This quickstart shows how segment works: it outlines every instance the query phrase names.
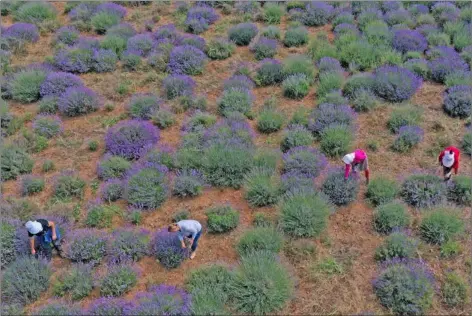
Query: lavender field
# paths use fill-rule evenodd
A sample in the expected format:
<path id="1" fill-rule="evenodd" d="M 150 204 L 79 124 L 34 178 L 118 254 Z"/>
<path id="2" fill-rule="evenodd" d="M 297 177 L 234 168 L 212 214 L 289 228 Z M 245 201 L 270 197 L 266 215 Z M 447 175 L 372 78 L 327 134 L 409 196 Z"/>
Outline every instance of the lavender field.
<path id="1" fill-rule="evenodd" d="M 472 111 L 472 4 L 468 1 L 363 1 L 341 2 L 297 1 L 133 1 L 32 2 L 1 0 L 0 66 L 2 71 L 0 112 L 1 118 L 1 315 L 219 315 L 240 314 L 315 315 L 324 314 L 363 315 L 470 315 L 471 304 Z M 44 218 L 56 225 L 62 251 L 51 256 L 32 256 L 26 221 Z M 194 259 L 168 226 L 186 218 L 200 221 L 203 233 Z M 445 183 L 438 156 L 449 145 L 460 149 L 460 169 Z M 345 176 L 343 157 L 359 148 L 368 154 L 368 171 Z"/>

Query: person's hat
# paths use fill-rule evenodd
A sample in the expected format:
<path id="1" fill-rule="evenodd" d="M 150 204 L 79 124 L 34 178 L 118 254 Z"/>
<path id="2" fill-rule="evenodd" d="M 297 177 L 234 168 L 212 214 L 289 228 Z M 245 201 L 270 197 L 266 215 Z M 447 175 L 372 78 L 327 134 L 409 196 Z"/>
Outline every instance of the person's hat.
<path id="1" fill-rule="evenodd" d="M 454 163 L 455 162 L 454 153 L 449 151 L 446 151 L 442 159 L 442 162 L 443 166 L 450 168 Z"/>
<path id="2" fill-rule="evenodd" d="M 352 153 L 345 155 L 342 159 L 342 161 L 346 164 L 352 164 L 354 162 L 355 154 L 356 153 Z"/>
<path id="3" fill-rule="evenodd" d="M 33 235 L 38 233 L 42 231 L 43 229 L 41 223 L 40 223 L 36 221 L 28 221 L 25 225 L 29 233 L 33 234 Z"/>

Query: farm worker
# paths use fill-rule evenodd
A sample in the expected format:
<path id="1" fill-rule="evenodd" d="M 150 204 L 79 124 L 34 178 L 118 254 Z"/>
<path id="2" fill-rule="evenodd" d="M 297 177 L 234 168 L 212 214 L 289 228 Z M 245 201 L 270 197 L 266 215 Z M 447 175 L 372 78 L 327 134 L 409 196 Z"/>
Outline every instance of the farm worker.
<path id="1" fill-rule="evenodd" d="M 35 245 L 35 240 L 38 239 L 39 243 L 39 250 L 41 254 L 45 256 L 47 260 L 50 260 L 52 256 L 52 252 L 51 243 L 58 252 L 60 256 L 62 251 L 61 247 L 60 238 L 61 238 L 59 229 L 54 222 L 43 219 L 39 219 L 37 220 L 29 221 L 25 224 L 28 234 L 30 240 L 31 252 L 32 255 L 36 255 L 36 249 L 38 245 Z"/>
<path id="2" fill-rule="evenodd" d="M 364 151 L 360 149 L 356 149 L 355 151 L 344 156 L 342 159 L 345 164 L 345 171 L 344 176 L 346 180 L 349 178 L 350 172 L 352 167 L 353 172 L 356 173 L 359 171 L 365 171 L 366 182 L 368 185 L 369 181 L 369 176 L 368 159 L 367 155 Z"/>
<path id="3" fill-rule="evenodd" d="M 445 181 L 449 181 L 452 175 L 452 169 L 454 169 L 454 173 L 457 174 L 459 168 L 459 164 L 460 152 L 456 147 L 450 146 L 441 152 L 438 158 L 439 163 L 443 168 L 444 179 Z"/>
<path id="4" fill-rule="evenodd" d="M 187 248 L 184 239 L 187 238 L 189 239 L 191 248 L 191 253 L 190 258 L 193 259 L 196 254 L 196 250 L 198 246 L 198 242 L 200 238 L 202 231 L 202 225 L 198 221 L 194 220 L 182 220 L 180 221 L 169 225 L 168 230 L 170 232 L 178 232 L 178 237 L 181 242 L 182 248 Z"/>

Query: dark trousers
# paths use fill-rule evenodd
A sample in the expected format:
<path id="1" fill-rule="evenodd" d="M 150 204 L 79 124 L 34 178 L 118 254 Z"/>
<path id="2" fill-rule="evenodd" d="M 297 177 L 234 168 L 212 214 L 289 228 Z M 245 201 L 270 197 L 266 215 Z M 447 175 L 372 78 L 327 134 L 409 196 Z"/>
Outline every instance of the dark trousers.
<path id="1" fill-rule="evenodd" d="M 52 241 L 52 243 L 49 243 L 42 241 L 39 244 L 37 255 L 46 258 L 49 262 L 52 258 L 52 248 L 54 248 L 61 257 L 62 253 L 61 243 L 59 239 L 56 240 Z"/>
<path id="2" fill-rule="evenodd" d="M 193 243 L 191 247 L 191 251 L 193 252 L 197 249 L 198 245 L 198 242 L 200 238 L 202 231 L 200 230 L 196 235 L 193 241 Z M 193 237 L 191 236 L 191 235 L 187 237 L 189 238 Z"/>
<path id="3" fill-rule="evenodd" d="M 450 179 L 452 175 L 452 167 L 447 167 L 443 166 L 443 170 L 444 180 L 446 181 L 450 180 Z"/>

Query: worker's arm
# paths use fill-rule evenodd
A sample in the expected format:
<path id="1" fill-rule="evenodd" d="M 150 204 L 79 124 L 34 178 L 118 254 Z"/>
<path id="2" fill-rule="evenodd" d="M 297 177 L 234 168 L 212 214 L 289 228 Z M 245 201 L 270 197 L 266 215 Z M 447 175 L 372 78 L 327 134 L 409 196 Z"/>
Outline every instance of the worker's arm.
<path id="1" fill-rule="evenodd" d="M 34 255 L 35 255 L 36 251 L 35 250 L 35 237 L 33 236 L 34 237 L 30 237 L 30 238 L 31 254 Z"/>
<path id="2" fill-rule="evenodd" d="M 444 155 L 444 151 L 442 152 L 441 152 L 438 158 L 438 161 L 441 166 L 442 166 L 442 159 Z"/>
<path id="3" fill-rule="evenodd" d="M 52 230 L 52 239 L 55 240 L 57 239 L 56 230 L 55 223 L 51 221 L 48 221 L 48 224 L 49 226 Z"/>
<path id="4" fill-rule="evenodd" d="M 366 169 L 365 171 L 365 175 L 367 184 L 369 184 L 369 179 L 370 173 L 369 169 Z"/>
<path id="5" fill-rule="evenodd" d="M 345 168 L 344 177 L 346 180 L 348 179 L 351 167 L 351 165 L 349 164 L 345 164 Z"/>
<path id="6" fill-rule="evenodd" d="M 457 157 L 455 161 L 455 167 L 454 165 L 455 174 L 457 175 L 459 167 L 460 159 L 460 153 L 461 152 L 457 151 Z"/>
<path id="7" fill-rule="evenodd" d="M 183 235 L 182 236 L 181 232 L 178 232 L 178 237 L 181 243 L 181 247 L 183 248 L 187 248 L 186 247 Z"/>

